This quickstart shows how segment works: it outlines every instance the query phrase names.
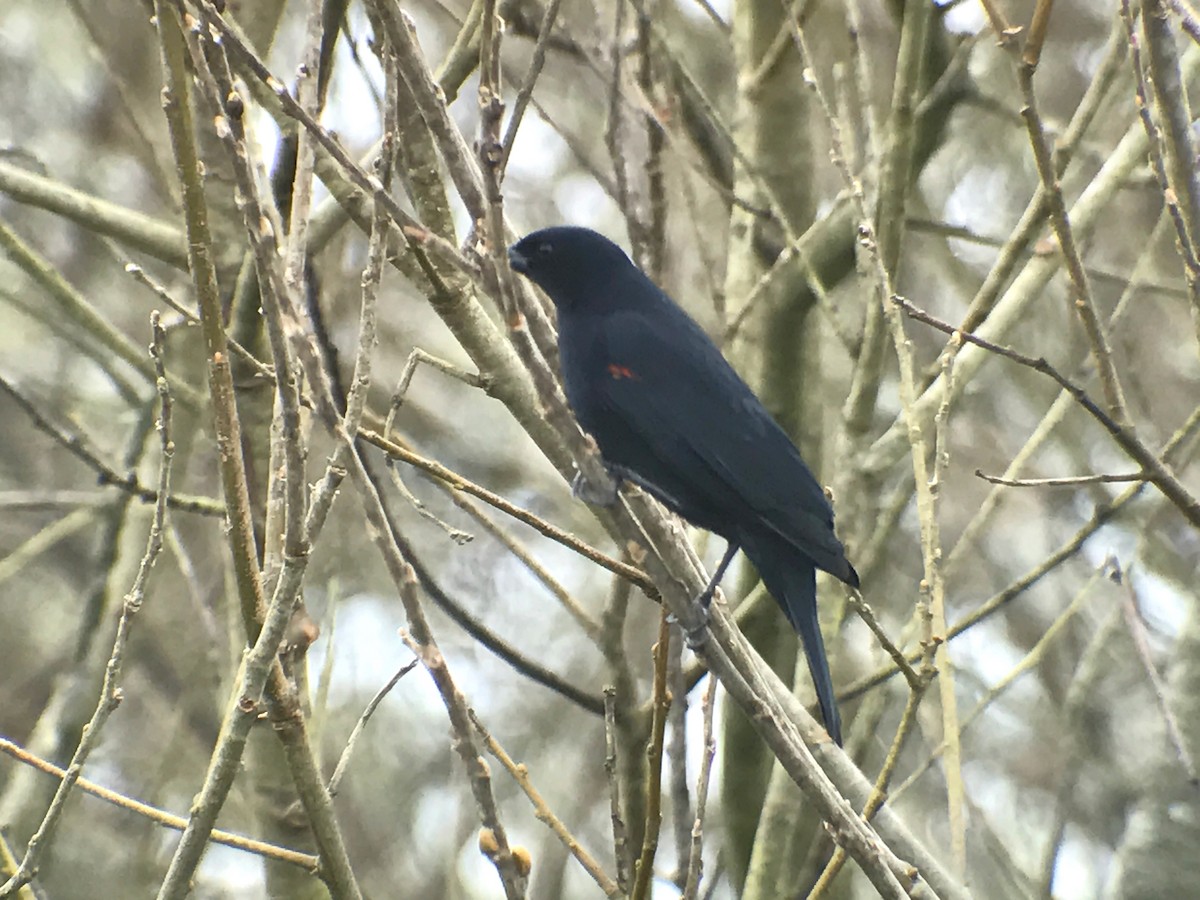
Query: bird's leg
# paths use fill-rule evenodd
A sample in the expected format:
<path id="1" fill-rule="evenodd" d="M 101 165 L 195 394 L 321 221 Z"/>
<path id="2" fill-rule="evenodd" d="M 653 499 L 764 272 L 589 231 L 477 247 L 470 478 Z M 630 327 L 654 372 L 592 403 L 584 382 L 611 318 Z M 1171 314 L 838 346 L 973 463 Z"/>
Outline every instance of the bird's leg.
<path id="1" fill-rule="evenodd" d="M 620 477 L 613 477 L 611 471 L 607 472 L 610 477 L 605 483 L 599 484 L 588 480 L 580 469 L 573 479 L 571 485 L 571 492 L 574 497 L 592 505 L 598 505 L 604 507 L 610 507 L 616 504 L 621 481 Z"/>
<path id="2" fill-rule="evenodd" d="M 707 613 L 716 589 L 739 549 L 739 545 L 731 540 L 716 570 L 705 589 L 697 599 L 700 604 Z"/>
<path id="3" fill-rule="evenodd" d="M 707 627 L 709 620 L 709 608 L 716 589 L 740 547 L 737 543 L 730 541 L 724 554 L 707 586 L 697 599 L 703 613 L 702 624 L 695 628 L 684 632 L 688 647 L 694 652 L 698 652 L 703 645 L 707 637 Z"/>

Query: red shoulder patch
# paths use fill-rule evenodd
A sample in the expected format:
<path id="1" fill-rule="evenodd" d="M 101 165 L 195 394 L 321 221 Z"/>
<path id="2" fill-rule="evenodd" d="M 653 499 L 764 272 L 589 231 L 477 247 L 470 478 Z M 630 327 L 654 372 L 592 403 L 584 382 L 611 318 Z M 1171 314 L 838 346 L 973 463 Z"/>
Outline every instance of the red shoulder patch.
<path id="1" fill-rule="evenodd" d="M 618 380 L 625 379 L 636 380 L 641 380 L 630 367 L 615 363 L 611 363 L 607 366 L 607 370 L 611 378 Z"/>

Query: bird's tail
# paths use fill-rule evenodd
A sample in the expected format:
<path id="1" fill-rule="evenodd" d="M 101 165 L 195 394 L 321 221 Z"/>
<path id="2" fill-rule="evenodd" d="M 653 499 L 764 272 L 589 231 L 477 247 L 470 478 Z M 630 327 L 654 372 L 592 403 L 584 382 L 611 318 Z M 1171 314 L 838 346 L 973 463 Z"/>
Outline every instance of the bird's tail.
<path id="1" fill-rule="evenodd" d="M 741 539 L 742 547 L 748 559 L 755 565 L 767 589 L 780 605 L 791 624 L 800 636 L 826 729 L 837 744 L 842 745 L 841 723 L 831 675 L 818 618 L 816 595 L 816 571 L 814 565 L 786 543 L 772 536 Z"/>

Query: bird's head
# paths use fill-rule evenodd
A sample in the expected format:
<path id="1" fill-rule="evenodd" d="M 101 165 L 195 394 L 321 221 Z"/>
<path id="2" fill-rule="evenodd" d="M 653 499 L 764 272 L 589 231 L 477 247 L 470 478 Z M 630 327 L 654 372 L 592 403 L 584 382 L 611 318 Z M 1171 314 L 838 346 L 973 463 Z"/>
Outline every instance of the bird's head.
<path id="1" fill-rule="evenodd" d="M 508 248 L 508 256 L 511 267 L 541 287 L 560 310 L 576 309 L 603 301 L 613 280 L 636 269 L 620 247 L 602 235 L 589 229 L 573 226 L 557 226 L 532 232 Z"/>

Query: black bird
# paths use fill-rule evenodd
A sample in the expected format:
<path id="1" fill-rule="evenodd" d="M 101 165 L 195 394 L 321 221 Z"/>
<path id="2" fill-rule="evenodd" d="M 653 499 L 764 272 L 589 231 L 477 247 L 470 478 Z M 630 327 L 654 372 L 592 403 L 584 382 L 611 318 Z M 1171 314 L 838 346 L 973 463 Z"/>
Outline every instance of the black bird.
<path id="1" fill-rule="evenodd" d="M 557 307 L 559 348 L 567 398 L 582 428 L 593 436 L 612 475 L 635 482 L 689 522 L 726 538 L 729 546 L 701 599 L 706 605 L 739 547 L 743 550 L 801 638 L 827 731 L 841 744 L 840 720 L 817 615 L 815 569 L 819 567 L 855 588 L 860 581 L 833 529 L 833 511 L 824 493 L 792 442 L 698 324 L 655 284 L 612 241 L 586 228 L 562 226 L 532 232 L 508 249 L 511 267 L 541 287 Z"/>

